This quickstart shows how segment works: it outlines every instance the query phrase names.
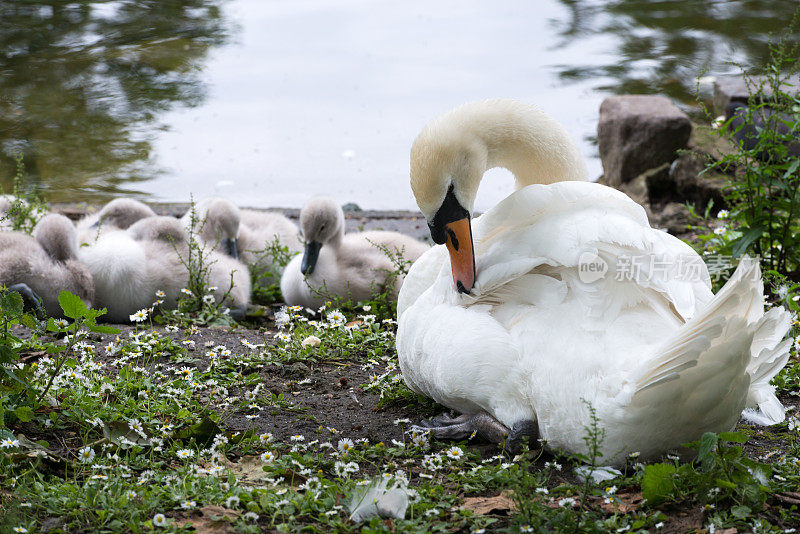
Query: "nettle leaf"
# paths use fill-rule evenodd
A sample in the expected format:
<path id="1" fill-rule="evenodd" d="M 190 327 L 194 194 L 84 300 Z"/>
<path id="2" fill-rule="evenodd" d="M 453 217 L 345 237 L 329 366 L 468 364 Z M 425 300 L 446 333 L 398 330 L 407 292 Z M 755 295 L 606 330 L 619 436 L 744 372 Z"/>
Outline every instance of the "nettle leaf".
<path id="1" fill-rule="evenodd" d="M 66 290 L 62 290 L 58 297 L 58 301 L 66 317 L 73 319 L 76 319 L 80 317 L 85 317 L 89 310 L 85 303 L 76 295 Z"/>
<path id="2" fill-rule="evenodd" d="M 749 229 L 739 238 L 732 243 L 732 256 L 737 257 L 741 256 L 755 240 L 759 239 L 763 235 L 764 231 L 763 227 L 758 226 Z"/>
<path id="3" fill-rule="evenodd" d="M 716 462 L 713 454 L 716 450 L 718 441 L 718 438 L 716 434 L 712 432 L 707 432 L 701 437 L 698 452 L 698 459 L 706 470 L 713 468 Z"/>
<path id="4" fill-rule="evenodd" d="M 641 482 L 642 494 L 647 501 L 652 504 L 656 504 L 664 501 L 671 497 L 674 491 L 673 477 L 676 471 L 675 465 L 663 463 L 657 463 L 657 464 L 647 465 Z"/>
<path id="5" fill-rule="evenodd" d="M 121 330 L 120 329 L 105 325 L 92 325 L 87 327 L 91 332 L 106 334 L 119 334 Z"/>
<path id="6" fill-rule="evenodd" d="M 32 329 L 36 329 L 40 326 L 36 320 L 31 315 L 27 314 L 23 314 L 21 317 L 21 323 L 28 328 Z"/>
<path id="7" fill-rule="evenodd" d="M 22 296 L 16 292 L 11 291 L 1 295 L 0 296 L 0 307 L 9 315 L 17 316 L 23 314 L 23 305 L 24 305 Z"/>
<path id="8" fill-rule="evenodd" d="M 14 410 L 16 417 L 22 422 L 29 422 L 33 419 L 34 413 L 32 408 L 28 406 L 20 406 Z"/>
<path id="9" fill-rule="evenodd" d="M 735 517 L 741 519 L 745 519 L 751 514 L 752 510 L 748 507 L 743 505 L 733 506 L 730 510 L 731 514 Z"/>
<path id="10" fill-rule="evenodd" d="M 745 443 L 748 441 L 748 437 L 745 433 L 741 432 L 723 432 L 718 435 L 719 440 L 722 441 L 740 443 Z"/>

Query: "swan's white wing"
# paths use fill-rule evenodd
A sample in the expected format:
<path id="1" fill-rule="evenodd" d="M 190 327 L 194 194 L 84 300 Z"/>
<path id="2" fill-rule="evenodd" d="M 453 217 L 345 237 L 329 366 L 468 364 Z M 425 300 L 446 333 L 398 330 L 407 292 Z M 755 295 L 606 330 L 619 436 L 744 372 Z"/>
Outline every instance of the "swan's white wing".
<path id="1" fill-rule="evenodd" d="M 626 441 L 633 446 L 638 443 L 658 445 L 657 449 L 639 451 L 647 455 L 697 439 L 706 431 L 726 431 L 732 429 L 744 408 L 752 421 L 767 424 L 779 423 L 784 417 L 783 407 L 774 394 L 774 388 L 768 383 L 784 366 L 788 357 L 788 342 L 781 342 L 790 325 L 789 315 L 783 308 L 775 308 L 764 314 L 763 288 L 758 264 L 745 257 L 729 281 L 698 316 L 676 331 L 657 352 L 657 356 L 634 369 L 617 399 L 618 409 L 609 419 L 610 439 L 615 439 L 615 434 L 626 435 Z M 665 416 L 660 420 L 653 418 L 662 408 Z"/>

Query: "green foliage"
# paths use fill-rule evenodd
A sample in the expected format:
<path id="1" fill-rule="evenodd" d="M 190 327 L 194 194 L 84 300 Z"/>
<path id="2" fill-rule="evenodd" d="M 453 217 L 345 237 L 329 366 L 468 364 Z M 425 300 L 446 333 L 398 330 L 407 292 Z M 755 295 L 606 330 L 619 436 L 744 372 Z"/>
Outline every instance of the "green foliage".
<path id="1" fill-rule="evenodd" d="M 280 289 L 281 273 L 295 255 L 287 246 L 281 244 L 278 236 L 262 250 L 252 251 L 256 256 L 255 261 L 249 265 L 252 285 L 252 302 L 266 306 L 283 301 Z"/>
<path id="2" fill-rule="evenodd" d="M 718 434 L 705 433 L 700 440 L 687 445 L 698 451 L 696 461 L 690 464 L 664 463 L 645 466 L 641 482 L 643 496 L 653 505 L 672 500 L 684 500 L 688 498 L 696 498 L 707 504 L 726 504 L 731 507 L 733 515 L 741 519 L 762 508 L 767 498 L 771 493 L 769 480 L 773 471 L 769 465 L 757 462 L 746 457 L 740 444 L 747 442 L 747 435 L 738 431 Z M 723 442 L 735 444 L 727 446 Z"/>
<path id="3" fill-rule="evenodd" d="M 797 45 L 785 38 L 771 47 L 770 61 L 763 69 L 764 77 L 759 81 L 745 74 L 750 93 L 744 123 L 735 128 L 733 118 L 718 130 L 719 135 L 731 136 L 752 124 L 755 146 L 749 149 L 741 142 L 736 151 L 710 163 L 705 171 L 717 170 L 729 173 L 731 178 L 725 192 L 725 201 L 730 210 L 722 212 L 722 225 L 712 229 L 706 213 L 699 238 L 707 252 L 737 258 L 745 253 L 759 256 L 765 269 L 796 278 L 800 268 L 800 158 L 788 149 L 792 144 L 797 145 L 797 134 L 800 130 L 800 96 L 795 88 L 787 90 L 789 77 L 800 72 L 800 59 Z"/>
<path id="4" fill-rule="evenodd" d="M 28 183 L 28 179 L 23 160 L 22 154 L 17 154 L 16 159 L 16 172 L 14 176 L 9 209 L 5 212 L 0 212 L 0 223 L 4 222 L 9 223 L 12 230 L 31 234 L 39 220 L 47 213 L 47 207 L 35 187 Z M 4 193 L 0 186 L 0 194 Z"/>
<path id="5" fill-rule="evenodd" d="M 190 211 L 190 225 L 188 229 L 188 246 L 184 254 L 173 244 L 181 263 L 188 272 L 188 286 L 182 289 L 182 294 L 179 298 L 177 309 L 161 310 L 158 321 L 163 323 L 177 322 L 183 326 L 193 325 L 208 326 L 231 325 L 235 323 L 226 304 L 230 302 L 229 296 L 234 287 L 233 272 L 228 288 L 218 288 L 209 286 L 209 273 L 216 260 L 211 258 L 211 248 L 205 246 L 198 237 L 205 223 L 198 218 L 195 204 L 192 200 Z"/>

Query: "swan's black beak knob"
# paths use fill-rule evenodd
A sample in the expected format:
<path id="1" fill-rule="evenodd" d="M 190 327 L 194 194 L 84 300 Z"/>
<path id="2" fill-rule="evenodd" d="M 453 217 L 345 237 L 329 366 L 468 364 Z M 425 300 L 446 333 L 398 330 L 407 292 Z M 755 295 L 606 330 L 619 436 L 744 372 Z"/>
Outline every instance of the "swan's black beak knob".
<path id="1" fill-rule="evenodd" d="M 433 241 L 438 244 L 445 244 L 449 252 L 454 283 L 458 292 L 469 294 L 474 284 L 476 276 L 475 262 L 471 229 L 471 214 L 459 202 L 455 195 L 453 186 L 451 185 L 442 204 L 429 224 Z"/>

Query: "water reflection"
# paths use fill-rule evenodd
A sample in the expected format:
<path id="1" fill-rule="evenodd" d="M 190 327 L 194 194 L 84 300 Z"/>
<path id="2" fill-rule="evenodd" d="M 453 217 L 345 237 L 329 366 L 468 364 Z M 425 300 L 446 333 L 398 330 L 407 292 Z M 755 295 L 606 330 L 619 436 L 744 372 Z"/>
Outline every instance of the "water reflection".
<path id="1" fill-rule="evenodd" d="M 559 0 L 570 12 L 570 17 L 557 25 L 560 36 L 567 43 L 604 34 L 614 36 L 616 49 L 610 52 L 609 61 L 601 65 L 559 64 L 561 79 L 569 80 L 601 79 L 595 89 L 619 94 L 626 93 L 665 94 L 685 103 L 693 102 L 697 77 L 705 71 L 715 74 L 738 71 L 730 62 L 751 66 L 761 66 L 769 56 L 768 40 L 782 33 L 798 10 L 798 0 L 672 0 L 668 1 L 634 0 L 603 1 Z"/>
<path id="2" fill-rule="evenodd" d="M 194 106 L 202 101 L 206 91 L 198 73 L 210 48 L 225 42 L 227 31 L 218 2 L 203 0 L 129 0 L 118 2 L 89 2 L 5 0 L 0 5 L 0 185 L 8 191 L 15 168 L 14 156 L 22 152 L 27 173 L 38 182 L 49 199 L 92 200 L 127 191 L 156 172 L 151 160 L 151 142 L 158 128 L 158 114 L 177 105 Z"/>

